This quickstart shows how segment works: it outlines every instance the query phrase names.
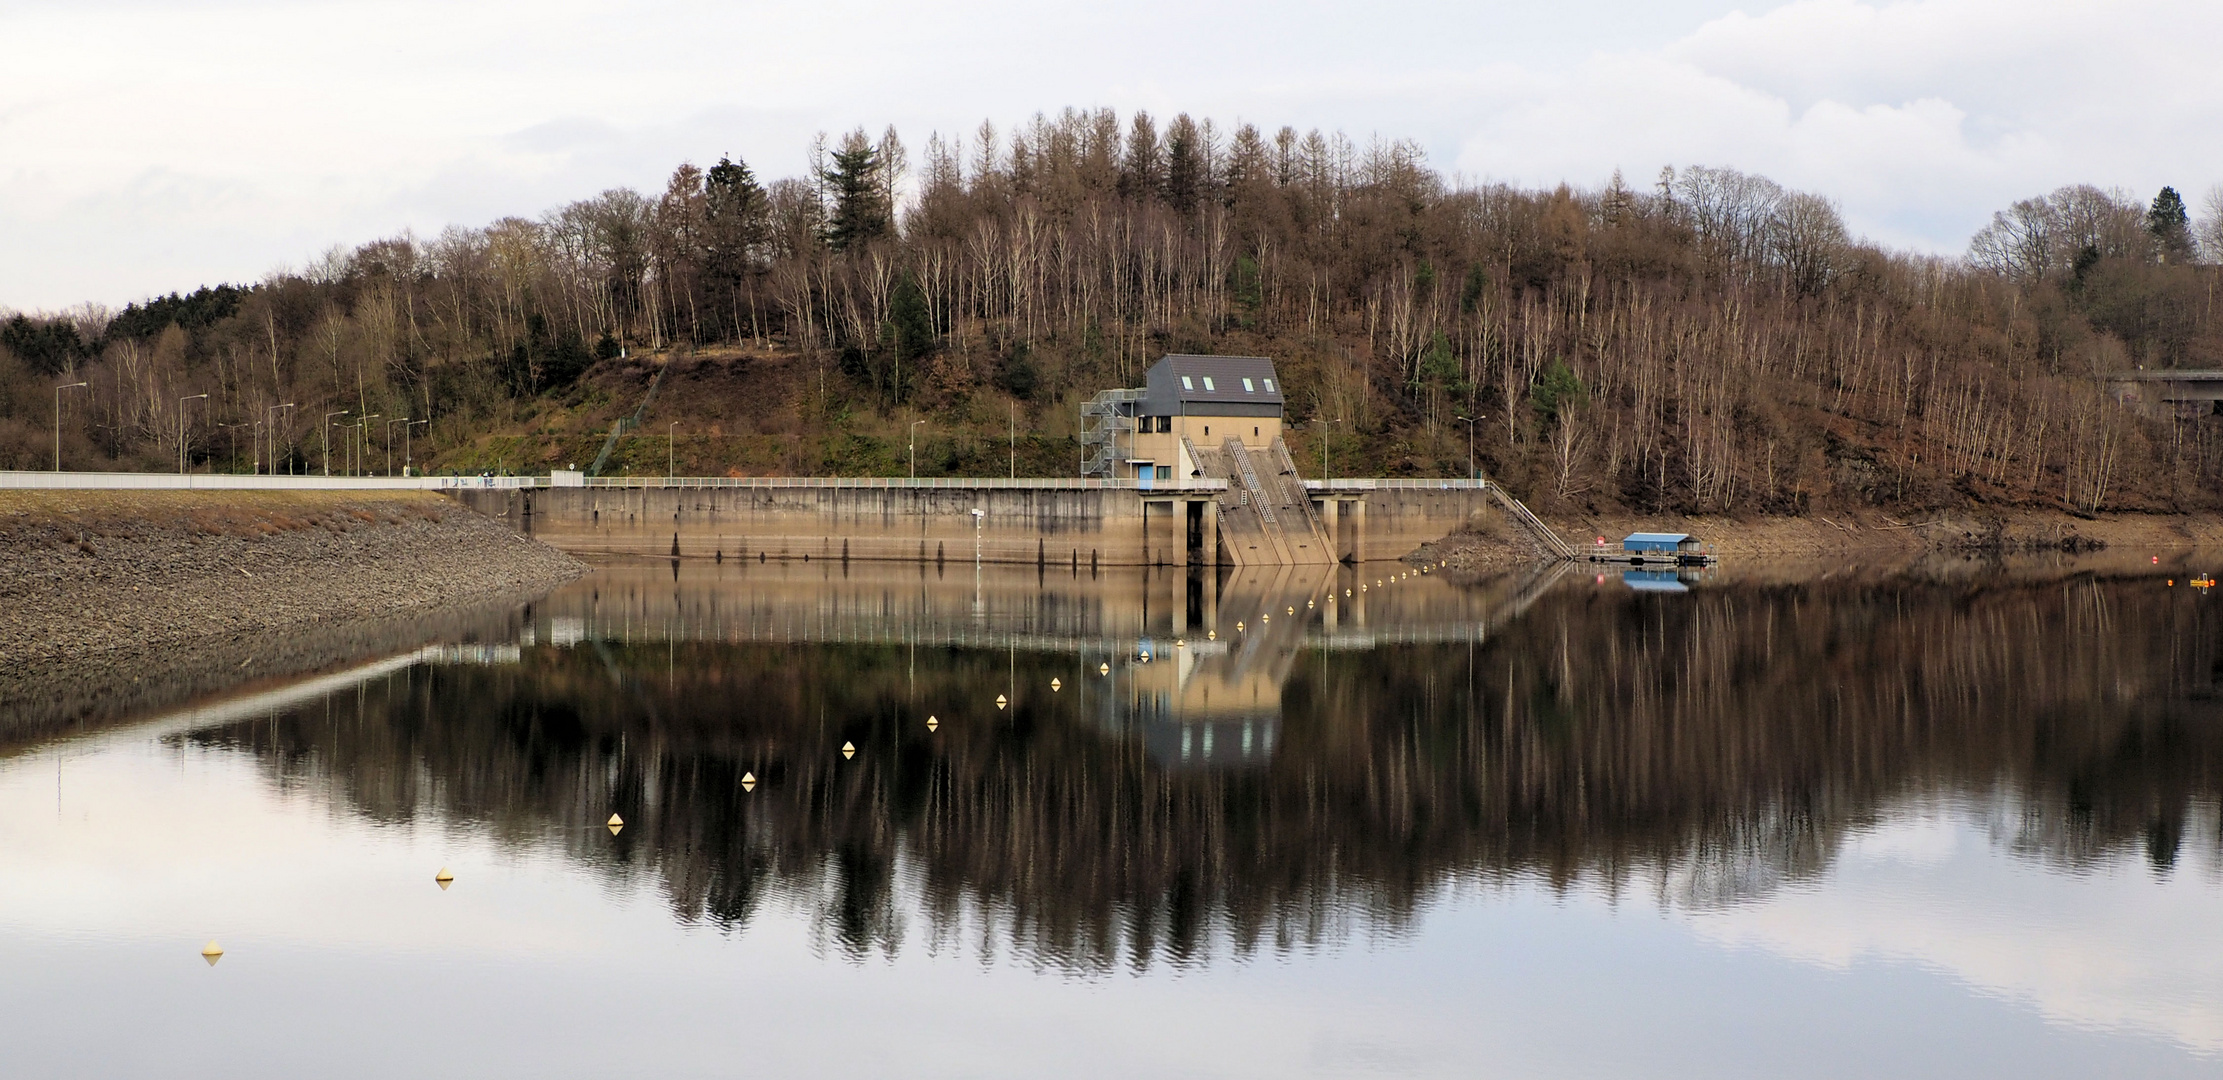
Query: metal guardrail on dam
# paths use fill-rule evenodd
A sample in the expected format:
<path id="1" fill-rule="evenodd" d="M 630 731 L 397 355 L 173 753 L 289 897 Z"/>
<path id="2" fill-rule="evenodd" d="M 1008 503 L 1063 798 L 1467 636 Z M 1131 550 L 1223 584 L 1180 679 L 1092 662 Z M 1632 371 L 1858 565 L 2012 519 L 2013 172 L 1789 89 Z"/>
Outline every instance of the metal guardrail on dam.
<path id="1" fill-rule="evenodd" d="M 0 471 L 0 489 L 99 490 L 412 490 L 500 490 L 547 486 L 547 477 L 502 476 L 345 477 L 183 473 Z"/>
<path id="2" fill-rule="evenodd" d="M 1149 492 L 1225 491 L 1228 482 L 1218 479 L 1192 479 L 1183 483 L 1146 484 L 1132 479 L 1028 478 L 916 478 L 720 477 L 589 477 L 572 486 L 595 488 L 652 488 L 756 489 L 777 488 L 1022 490 L 1119 490 Z"/>
<path id="3" fill-rule="evenodd" d="M 1224 491 L 1228 482 L 1217 478 L 1155 484 L 1130 479 L 1024 478 L 724 477 L 586 477 L 563 484 L 547 476 L 475 476 L 347 477 L 184 473 L 0 471 L 0 489 L 291 490 L 507 490 L 573 487 L 616 489 L 903 489 L 968 490 L 1111 490 L 1177 493 Z"/>

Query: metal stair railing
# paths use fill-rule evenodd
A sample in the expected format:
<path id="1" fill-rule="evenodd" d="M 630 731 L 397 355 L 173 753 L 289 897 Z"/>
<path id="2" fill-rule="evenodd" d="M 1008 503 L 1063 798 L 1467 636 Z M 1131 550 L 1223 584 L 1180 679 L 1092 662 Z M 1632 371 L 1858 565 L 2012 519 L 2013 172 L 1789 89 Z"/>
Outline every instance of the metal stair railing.
<path id="1" fill-rule="evenodd" d="M 1274 444 L 1274 449 L 1279 459 L 1283 472 L 1296 487 L 1296 502 L 1315 533 L 1324 537 L 1325 527 L 1314 508 L 1308 493 L 1304 489 L 1293 460 L 1284 442 L 1277 438 Z"/>
<path id="2" fill-rule="evenodd" d="M 657 395 L 663 378 L 671 366 L 668 362 L 659 367 L 641 402 L 630 417 L 620 417 L 614 425 L 603 446 L 585 475 L 598 478 L 622 435 L 639 427 L 641 420 Z"/>
<path id="3" fill-rule="evenodd" d="M 1520 525 L 1551 555 L 1561 561 L 1576 561 L 1581 557 L 1554 533 L 1520 501 L 1495 482 L 1485 481 L 1486 486 L 1497 500 Z"/>
<path id="4" fill-rule="evenodd" d="M 1118 433 L 1132 428 L 1132 420 L 1123 407 L 1146 396 L 1144 389 L 1127 388 L 1102 391 L 1081 406 L 1081 428 L 1078 441 L 1084 446 L 1093 448 L 1084 462 L 1083 475 L 1112 475 L 1115 471 Z"/>
<path id="5" fill-rule="evenodd" d="M 1230 451 L 1238 473 L 1251 496 L 1252 501 L 1262 519 L 1269 525 L 1278 524 L 1271 500 L 1267 498 L 1246 448 L 1237 440 L 1230 439 L 1229 443 Z"/>

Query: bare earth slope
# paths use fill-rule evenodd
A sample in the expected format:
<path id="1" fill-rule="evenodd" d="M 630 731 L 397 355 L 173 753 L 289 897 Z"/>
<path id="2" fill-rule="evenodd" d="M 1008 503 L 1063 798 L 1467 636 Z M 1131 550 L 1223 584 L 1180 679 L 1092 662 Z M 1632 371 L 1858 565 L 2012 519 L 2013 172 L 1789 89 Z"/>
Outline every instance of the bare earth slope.
<path id="1" fill-rule="evenodd" d="M 325 492 L 0 491 L 0 738 L 71 719 L 91 719 L 176 697 L 173 692 L 304 670 L 353 658 L 362 639 L 393 640 L 396 621 L 532 597 L 585 572 L 583 563 L 434 494 Z"/>

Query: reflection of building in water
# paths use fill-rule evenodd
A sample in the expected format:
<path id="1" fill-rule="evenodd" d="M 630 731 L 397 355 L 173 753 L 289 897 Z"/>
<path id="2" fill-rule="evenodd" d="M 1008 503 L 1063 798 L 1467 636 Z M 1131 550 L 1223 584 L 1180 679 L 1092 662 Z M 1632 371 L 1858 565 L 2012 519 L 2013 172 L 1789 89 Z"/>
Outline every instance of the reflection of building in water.
<path id="1" fill-rule="evenodd" d="M 1280 733 L 1281 688 L 1294 654 L 1294 648 L 1276 650 L 1264 659 L 1230 647 L 1229 641 L 1183 641 L 1172 647 L 1147 642 L 1143 657 L 1128 672 L 1124 700 L 1128 718 L 1140 728 L 1146 750 L 1156 760 L 1167 766 L 1219 766 L 1261 764 L 1269 758 Z"/>

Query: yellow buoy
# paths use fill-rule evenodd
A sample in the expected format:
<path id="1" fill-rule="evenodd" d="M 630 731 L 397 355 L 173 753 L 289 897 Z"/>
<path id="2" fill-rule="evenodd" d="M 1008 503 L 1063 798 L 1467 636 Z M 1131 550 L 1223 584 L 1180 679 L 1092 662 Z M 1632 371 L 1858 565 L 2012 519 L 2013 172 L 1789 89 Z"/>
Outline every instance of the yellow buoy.
<path id="1" fill-rule="evenodd" d="M 1348 588 L 1345 591 L 1345 596 L 1349 598 L 1352 594 L 1352 590 Z"/>
<path id="2" fill-rule="evenodd" d="M 449 888 L 454 879 L 454 874 L 444 866 L 435 876 L 435 881 L 443 891 Z"/>
<path id="3" fill-rule="evenodd" d="M 1054 677 L 1053 678 L 1050 683 L 1051 689 L 1055 692 L 1059 691 L 1062 686 L 1061 680 Z"/>
<path id="4" fill-rule="evenodd" d="M 1262 613 L 1261 618 L 1261 622 L 1270 621 L 1270 613 Z"/>
<path id="5" fill-rule="evenodd" d="M 938 729 L 939 724 L 938 719 L 934 716 L 930 715 L 927 719 L 926 724 L 927 729 L 932 732 Z"/>
<path id="6" fill-rule="evenodd" d="M 1208 640 L 1216 640 L 1216 630 L 1208 630 Z"/>
<path id="7" fill-rule="evenodd" d="M 621 817 L 614 813 L 608 818 L 607 826 L 612 835 L 617 835 L 625 824 Z"/>
<path id="8" fill-rule="evenodd" d="M 1236 624 L 1236 628 L 1240 633 L 1246 629 L 1245 625 L 1241 620 Z"/>
<path id="9" fill-rule="evenodd" d="M 745 791 L 752 791 L 757 782 L 752 772 L 745 772 L 744 776 L 741 783 Z"/>
<path id="10" fill-rule="evenodd" d="M 996 700 L 996 704 L 999 710 L 1003 709 L 1007 706 L 1008 702 L 1004 695 L 999 694 Z"/>
<path id="11" fill-rule="evenodd" d="M 852 743 L 845 741 L 842 749 L 842 753 L 845 759 L 853 758 L 856 750 Z"/>
<path id="12" fill-rule="evenodd" d="M 1186 648 L 1186 643 L 1185 638 L 1177 638 L 1175 644 L 1176 648 Z"/>
<path id="13" fill-rule="evenodd" d="M 1109 663 L 1100 663 L 1099 670 L 1100 675 L 1108 675 L 1110 670 L 1108 664 Z"/>
<path id="14" fill-rule="evenodd" d="M 1286 609 L 1286 614 L 1293 616 L 1295 607 L 1291 606 Z M 1308 605 L 1309 608 L 1309 602 Z"/>
<path id="15" fill-rule="evenodd" d="M 214 966 L 224 953 L 216 941 L 212 938 L 201 951 L 201 955 L 210 966 Z"/>

